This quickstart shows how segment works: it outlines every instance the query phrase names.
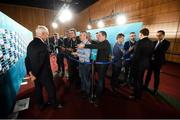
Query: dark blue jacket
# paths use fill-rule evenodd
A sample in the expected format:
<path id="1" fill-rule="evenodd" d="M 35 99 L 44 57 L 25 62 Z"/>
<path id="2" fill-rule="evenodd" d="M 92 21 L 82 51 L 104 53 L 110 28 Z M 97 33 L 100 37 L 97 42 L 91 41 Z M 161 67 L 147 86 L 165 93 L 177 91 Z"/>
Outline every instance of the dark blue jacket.
<path id="1" fill-rule="evenodd" d="M 123 44 L 116 43 L 113 48 L 113 56 L 114 56 L 113 60 L 113 64 L 114 64 L 119 67 L 123 66 L 122 65 L 123 51 Z"/>
<path id="2" fill-rule="evenodd" d="M 131 60 L 134 50 L 133 50 L 130 52 L 128 51 L 130 47 L 134 46 L 136 44 L 136 40 L 135 43 L 133 43 L 130 41 L 126 41 L 124 45 L 125 54 L 124 57 L 125 61 L 127 61 Z"/>

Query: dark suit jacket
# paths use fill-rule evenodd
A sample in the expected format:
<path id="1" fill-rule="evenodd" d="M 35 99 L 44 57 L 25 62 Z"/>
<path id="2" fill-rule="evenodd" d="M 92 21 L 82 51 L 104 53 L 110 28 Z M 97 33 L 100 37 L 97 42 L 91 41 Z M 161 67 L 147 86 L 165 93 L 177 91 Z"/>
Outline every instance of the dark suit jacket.
<path id="1" fill-rule="evenodd" d="M 66 48 L 70 47 L 69 46 L 69 43 L 70 39 L 68 38 L 63 38 L 64 46 Z"/>
<path id="2" fill-rule="evenodd" d="M 76 52 L 76 49 L 77 45 L 81 43 L 80 38 L 79 40 L 79 36 L 78 38 L 77 36 L 75 40 L 69 39 L 71 40 L 67 40 L 66 47 L 66 48 L 70 48 L 74 50 L 72 51 L 66 50 L 66 53 L 70 55 L 71 55 L 71 52 Z"/>
<path id="3" fill-rule="evenodd" d="M 45 42 L 48 47 L 48 49 L 50 53 L 53 52 L 54 52 L 54 38 L 53 37 L 49 37 L 49 39 Z"/>
<path id="4" fill-rule="evenodd" d="M 154 48 L 153 42 L 147 37 L 143 38 L 143 39 L 138 41 L 135 47 L 132 60 L 132 68 L 134 68 L 136 70 L 142 70 L 146 69 L 149 65 L 150 59 L 151 59 Z"/>
<path id="5" fill-rule="evenodd" d="M 157 47 L 154 51 L 153 53 L 154 59 L 154 63 L 155 63 L 157 67 L 161 67 L 164 63 L 165 65 L 165 54 L 168 49 L 170 45 L 170 42 L 164 39 Z M 157 46 L 155 45 L 159 42 L 158 41 L 154 41 L 154 46 Z"/>
<path id="6" fill-rule="evenodd" d="M 135 46 L 136 42 L 136 40 L 133 44 L 130 40 L 128 41 L 126 41 L 124 45 L 125 54 L 124 57 L 126 59 L 131 59 L 134 51 L 134 49 L 130 52 L 128 51 L 130 47 Z"/>
<path id="7" fill-rule="evenodd" d="M 53 79 L 52 71 L 51 71 L 49 55 L 47 47 L 48 46 L 44 43 L 38 38 L 34 38 L 34 40 L 32 40 L 29 44 L 27 48 L 27 55 L 25 59 L 25 61 L 26 67 L 28 74 L 30 70 L 32 73 L 38 80 L 45 81 L 49 79 Z"/>

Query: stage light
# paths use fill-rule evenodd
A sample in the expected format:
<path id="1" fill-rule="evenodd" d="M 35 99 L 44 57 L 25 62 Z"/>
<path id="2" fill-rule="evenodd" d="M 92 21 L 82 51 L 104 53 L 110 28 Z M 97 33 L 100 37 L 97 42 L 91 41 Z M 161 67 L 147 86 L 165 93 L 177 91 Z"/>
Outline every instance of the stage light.
<path id="1" fill-rule="evenodd" d="M 127 19 L 125 15 L 119 15 L 118 17 L 117 15 L 116 22 L 118 25 L 125 24 L 127 21 Z"/>
<path id="2" fill-rule="evenodd" d="M 66 8 L 63 10 L 62 11 L 59 16 L 58 19 L 59 17 L 60 22 L 62 22 L 62 23 L 70 21 L 72 18 L 72 11 L 71 13 L 70 9 Z"/>
<path id="3" fill-rule="evenodd" d="M 54 29 L 58 28 L 58 24 L 54 22 L 53 21 L 52 26 Z"/>
<path id="4" fill-rule="evenodd" d="M 89 23 L 87 26 L 88 29 L 92 29 L 92 27 Z"/>
<path id="5" fill-rule="evenodd" d="M 105 26 L 103 21 L 102 20 L 98 22 L 97 25 L 99 28 L 103 28 Z"/>

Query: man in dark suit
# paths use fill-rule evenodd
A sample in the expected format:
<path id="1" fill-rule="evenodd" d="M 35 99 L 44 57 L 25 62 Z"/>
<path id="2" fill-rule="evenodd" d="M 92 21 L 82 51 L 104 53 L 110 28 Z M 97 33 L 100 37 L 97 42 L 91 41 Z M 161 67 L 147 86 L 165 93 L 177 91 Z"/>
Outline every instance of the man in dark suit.
<path id="1" fill-rule="evenodd" d="M 152 72 L 154 72 L 154 89 L 153 94 L 156 95 L 158 94 L 158 89 L 160 78 L 160 70 L 163 64 L 165 64 L 165 54 L 168 49 L 170 45 L 170 42 L 168 41 L 164 38 L 165 36 L 165 32 L 163 30 L 159 30 L 157 33 L 157 41 L 154 41 L 154 50 L 152 58 L 150 64 L 150 66 L 147 73 L 145 84 L 145 88 L 147 89 L 150 81 L 151 79 Z"/>
<path id="2" fill-rule="evenodd" d="M 135 49 L 133 55 L 132 62 L 131 66 L 133 79 L 134 81 L 134 93 L 131 97 L 130 95 L 129 98 L 135 98 L 135 100 L 140 99 L 141 99 L 142 94 L 143 82 L 143 78 L 145 70 L 148 68 L 150 59 L 152 57 L 153 49 L 153 42 L 148 38 L 149 32 L 150 31 L 146 28 L 144 28 L 140 30 L 139 37 L 140 39 L 135 47 Z"/>
<path id="3" fill-rule="evenodd" d="M 46 39 L 47 39 L 49 34 L 48 30 L 45 26 L 41 26 L 39 25 L 36 29 L 36 36 L 29 44 L 27 48 L 27 55 L 25 59 L 25 61 L 27 72 L 30 77 L 31 81 L 34 81 L 35 85 L 35 94 L 37 101 L 38 107 L 39 105 L 40 110 L 43 110 L 46 104 L 45 105 L 42 92 L 44 86 L 48 94 L 49 99 L 48 100 L 48 104 L 50 104 L 55 108 L 59 108 L 63 107 L 61 105 L 57 103 L 56 97 L 56 93 L 55 86 L 53 82 L 53 77 L 50 65 L 49 54 L 47 47 L 47 46 L 45 43 Z"/>
<path id="4" fill-rule="evenodd" d="M 62 38 L 61 39 L 58 33 L 54 33 L 53 37 L 54 41 L 54 46 L 55 52 L 57 55 L 57 60 L 58 68 L 58 72 L 59 74 L 61 70 L 61 76 L 64 76 L 65 69 L 64 68 L 64 52 L 62 48 L 63 46 L 64 48 L 64 42 Z"/>

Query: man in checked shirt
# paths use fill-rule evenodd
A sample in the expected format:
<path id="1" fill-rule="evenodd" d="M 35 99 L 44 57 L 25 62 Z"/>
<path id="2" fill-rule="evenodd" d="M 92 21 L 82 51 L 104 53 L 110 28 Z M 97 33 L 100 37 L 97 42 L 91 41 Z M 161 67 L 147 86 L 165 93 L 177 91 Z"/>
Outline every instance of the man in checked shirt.
<path id="1" fill-rule="evenodd" d="M 88 48 L 85 48 L 81 49 L 77 49 L 77 54 L 79 57 L 79 61 L 82 63 L 79 63 L 79 75 L 81 79 L 81 85 L 82 97 L 87 97 L 90 101 L 90 85 L 91 81 L 90 76 L 91 65 L 89 64 L 84 63 L 86 62 L 90 62 L 90 56 L 91 50 Z M 87 38 L 87 33 L 86 31 L 82 31 L 81 33 L 80 31 L 80 37 L 81 43 L 79 44 L 90 44 L 90 43 Z"/>

